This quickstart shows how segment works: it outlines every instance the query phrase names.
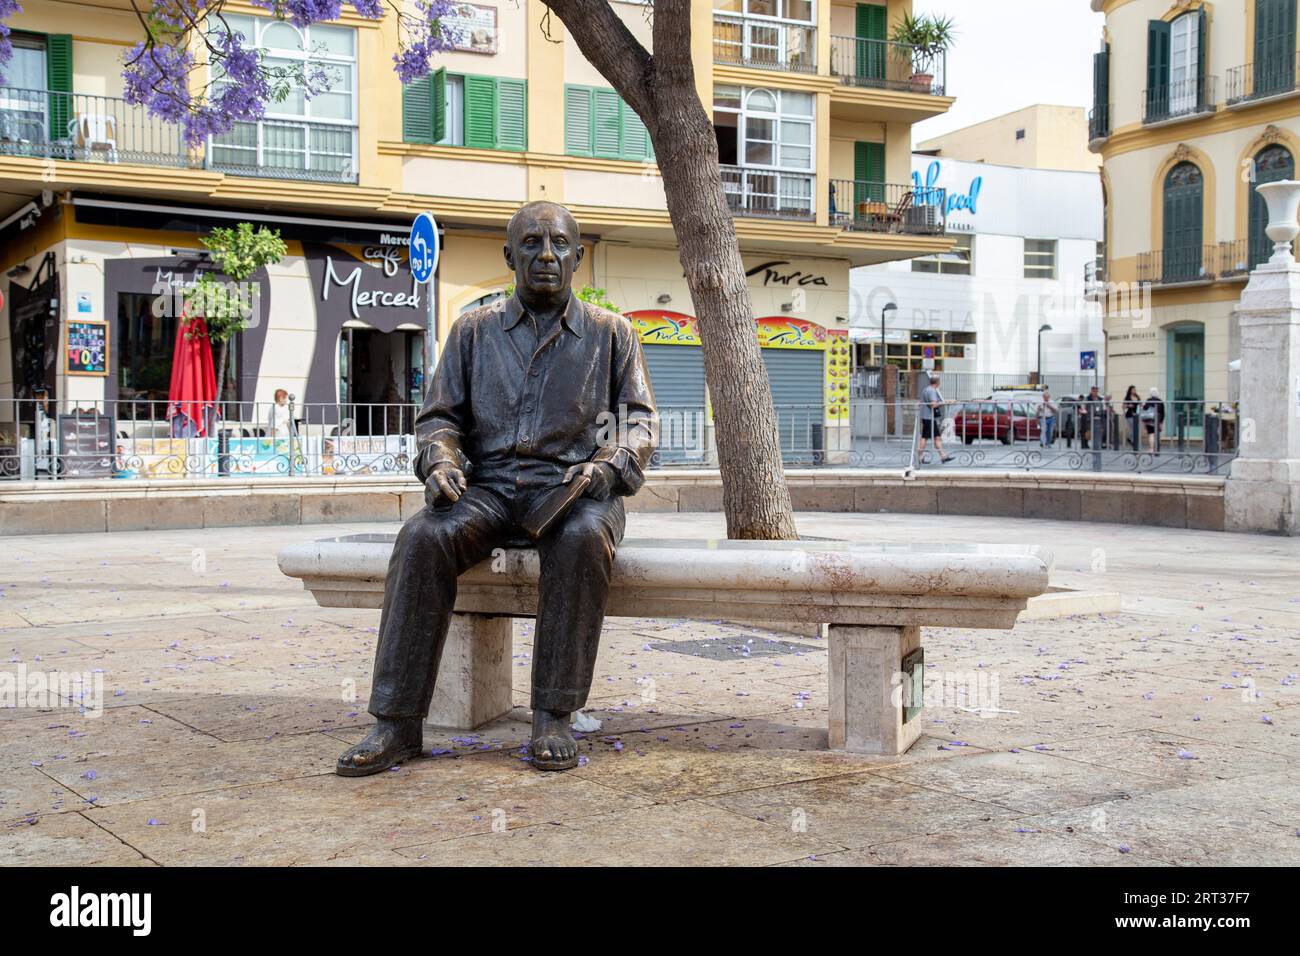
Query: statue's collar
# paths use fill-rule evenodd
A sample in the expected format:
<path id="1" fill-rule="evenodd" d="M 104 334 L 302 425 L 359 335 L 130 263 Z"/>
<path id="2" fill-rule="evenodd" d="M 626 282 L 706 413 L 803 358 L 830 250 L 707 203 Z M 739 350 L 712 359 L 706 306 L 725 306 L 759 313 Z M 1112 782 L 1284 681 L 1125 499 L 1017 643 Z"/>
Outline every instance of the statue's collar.
<path id="1" fill-rule="evenodd" d="M 571 293 L 566 308 L 561 317 L 564 327 L 578 338 L 582 338 L 585 327 L 585 311 L 581 300 Z M 502 314 L 503 328 L 508 331 L 514 327 L 522 318 L 526 311 L 516 292 L 506 301 Z"/>

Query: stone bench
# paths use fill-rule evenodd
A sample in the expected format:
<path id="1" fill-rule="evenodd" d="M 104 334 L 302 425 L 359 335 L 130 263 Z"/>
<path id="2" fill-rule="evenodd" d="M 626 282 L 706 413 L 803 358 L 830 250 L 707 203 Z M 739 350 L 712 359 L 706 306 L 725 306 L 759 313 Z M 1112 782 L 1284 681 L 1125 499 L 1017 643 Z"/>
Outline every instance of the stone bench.
<path id="1" fill-rule="evenodd" d="M 889 756 L 904 752 L 920 734 L 919 706 L 908 708 L 898 686 L 909 677 L 919 689 L 922 671 L 921 626 L 1010 629 L 1029 599 L 1047 591 L 1050 554 L 1031 546 L 914 546 L 807 540 L 792 542 L 628 538 L 618 547 L 607 615 L 643 618 L 725 619 L 828 625 L 829 741 L 831 748 Z M 506 549 L 460 576 L 456 606 L 428 719 L 432 725 L 472 730 L 512 709 L 512 618 L 536 615 L 539 558 L 532 549 Z M 282 573 L 302 580 L 322 607 L 380 608 L 394 534 L 344 536 L 286 547 L 278 557 Z"/>

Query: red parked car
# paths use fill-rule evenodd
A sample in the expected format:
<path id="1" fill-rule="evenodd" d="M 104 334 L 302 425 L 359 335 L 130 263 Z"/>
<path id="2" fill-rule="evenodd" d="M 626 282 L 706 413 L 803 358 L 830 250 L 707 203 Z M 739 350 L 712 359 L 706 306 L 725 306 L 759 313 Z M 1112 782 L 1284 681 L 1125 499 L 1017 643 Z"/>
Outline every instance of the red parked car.
<path id="1" fill-rule="evenodd" d="M 1032 403 L 1014 402 L 1010 403 L 988 400 L 961 404 L 954 418 L 954 434 L 968 445 L 979 439 L 996 439 L 1002 443 L 1040 441 L 1040 424 L 1037 414 L 1037 409 Z"/>

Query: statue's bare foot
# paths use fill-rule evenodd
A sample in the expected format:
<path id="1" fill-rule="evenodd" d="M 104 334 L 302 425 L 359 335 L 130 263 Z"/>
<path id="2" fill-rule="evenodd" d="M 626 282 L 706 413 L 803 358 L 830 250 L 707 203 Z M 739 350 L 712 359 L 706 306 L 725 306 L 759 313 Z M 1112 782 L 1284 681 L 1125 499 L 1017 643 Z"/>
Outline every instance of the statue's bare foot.
<path id="1" fill-rule="evenodd" d="M 422 749 L 422 724 L 419 718 L 395 719 L 378 718 L 376 724 L 362 741 L 345 751 L 339 758 L 336 765 L 336 774 L 343 776 L 362 776 L 382 772 L 408 759 L 418 756 Z"/>
<path id="2" fill-rule="evenodd" d="M 536 709 L 534 713 L 532 731 L 532 765 L 538 770 L 569 770 L 578 764 L 577 744 L 569 729 L 569 714 Z"/>

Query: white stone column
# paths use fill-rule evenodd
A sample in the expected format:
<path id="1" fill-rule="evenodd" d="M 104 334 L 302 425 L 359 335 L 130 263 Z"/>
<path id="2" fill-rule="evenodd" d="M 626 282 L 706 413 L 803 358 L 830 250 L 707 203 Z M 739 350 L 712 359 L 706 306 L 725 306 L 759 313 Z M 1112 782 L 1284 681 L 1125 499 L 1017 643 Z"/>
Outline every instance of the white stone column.
<path id="1" fill-rule="evenodd" d="M 1241 346 L 1239 450 L 1225 487 L 1225 530 L 1300 535 L 1300 266 L 1292 254 L 1290 245 L 1299 231 L 1296 212 L 1300 196 L 1300 182 L 1284 181 L 1257 187 L 1269 206 L 1268 236 L 1276 242 L 1272 259 L 1253 270 L 1238 307 Z"/>
<path id="2" fill-rule="evenodd" d="M 901 683 L 899 678 L 903 657 L 920 646 L 920 626 L 852 626 L 831 624 L 829 628 L 829 701 L 828 734 L 830 748 L 866 754 L 893 756 L 905 752 L 921 733 L 922 711 L 905 724 Z"/>
<path id="3" fill-rule="evenodd" d="M 427 721 L 430 726 L 468 730 L 472 730 L 509 712 L 512 708 L 512 619 L 508 617 L 454 613 L 442 656 Z"/>

